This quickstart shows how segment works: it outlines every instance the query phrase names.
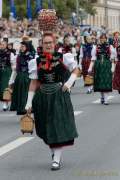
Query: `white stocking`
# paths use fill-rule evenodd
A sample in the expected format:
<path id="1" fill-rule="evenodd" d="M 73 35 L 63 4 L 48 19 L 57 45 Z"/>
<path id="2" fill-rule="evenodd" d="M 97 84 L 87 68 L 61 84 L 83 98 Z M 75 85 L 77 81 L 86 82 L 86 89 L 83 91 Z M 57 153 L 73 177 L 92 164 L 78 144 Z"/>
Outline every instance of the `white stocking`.
<path id="1" fill-rule="evenodd" d="M 3 102 L 3 109 L 7 109 L 8 107 L 8 102 Z"/>
<path id="2" fill-rule="evenodd" d="M 54 161 L 59 163 L 61 159 L 62 149 L 63 148 L 53 148 L 54 155 L 53 160 Z"/>

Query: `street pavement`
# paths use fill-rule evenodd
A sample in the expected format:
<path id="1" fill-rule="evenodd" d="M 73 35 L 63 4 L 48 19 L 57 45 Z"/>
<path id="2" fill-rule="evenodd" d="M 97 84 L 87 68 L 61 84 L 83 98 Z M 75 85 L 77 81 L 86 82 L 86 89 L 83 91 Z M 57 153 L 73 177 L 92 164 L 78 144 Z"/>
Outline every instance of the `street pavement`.
<path id="1" fill-rule="evenodd" d="M 83 86 L 82 80 L 78 79 L 76 83 L 74 88 L 72 89 L 71 96 L 74 108 L 75 114 L 76 123 L 79 135 L 75 142 L 75 145 L 72 147 L 68 147 L 64 148 L 63 152 L 62 161 L 62 166 L 61 170 L 54 172 L 50 171 L 51 163 L 51 158 L 50 153 L 48 148 L 35 134 L 31 135 L 22 135 L 20 131 L 20 116 L 16 116 L 14 112 L 2 112 L 1 103 L 0 106 L 1 111 L 0 114 L 0 180 L 55 180 L 67 180 L 65 179 L 74 180 L 94 180 L 98 179 L 103 180 L 120 180 L 120 95 L 115 91 L 109 94 L 108 97 L 111 104 L 107 106 L 99 104 L 99 93 L 86 94 L 86 90 Z"/>

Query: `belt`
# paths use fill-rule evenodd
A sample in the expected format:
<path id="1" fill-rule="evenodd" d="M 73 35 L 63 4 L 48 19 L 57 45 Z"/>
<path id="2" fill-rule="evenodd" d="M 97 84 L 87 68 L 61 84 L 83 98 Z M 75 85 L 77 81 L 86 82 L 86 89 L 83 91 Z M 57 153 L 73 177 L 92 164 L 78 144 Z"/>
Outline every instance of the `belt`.
<path id="1" fill-rule="evenodd" d="M 49 84 L 41 84 L 40 89 L 41 92 L 45 94 L 53 94 L 57 92 L 57 91 L 61 89 L 62 83 L 53 83 Z"/>

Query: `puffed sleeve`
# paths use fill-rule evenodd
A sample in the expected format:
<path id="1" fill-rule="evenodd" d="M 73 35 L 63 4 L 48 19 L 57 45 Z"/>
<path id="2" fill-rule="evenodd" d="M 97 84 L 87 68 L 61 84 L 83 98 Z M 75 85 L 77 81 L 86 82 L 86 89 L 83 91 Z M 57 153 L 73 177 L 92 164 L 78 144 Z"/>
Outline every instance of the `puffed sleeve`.
<path id="1" fill-rule="evenodd" d="M 17 55 L 14 55 L 12 52 L 10 55 L 10 60 L 12 69 L 16 69 L 16 61 Z"/>
<path id="2" fill-rule="evenodd" d="M 114 48 L 111 44 L 110 47 L 110 60 L 112 61 L 113 60 L 117 61 L 117 53 L 116 48 Z"/>
<path id="3" fill-rule="evenodd" d="M 81 45 L 80 52 L 80 57 L 79 55 L 80 62 L 82 60 L 83 56 L 83 47 Z"/>
<path id="4" fill-rule="evenodd" d="M 91 58 L 92 56 L 91 60 L 94 61 L 97 59 L 96 54 L 96 46 L 94 44 L 91 52 Z"/>
<path id="5" fill-rule="evenodd" d="M 33 59 L 28 62 L 28 66 L 29 78 L 32 79 L 38 79 L 37 70 L 37 63 L 36 59 Z"/>
<path id="6" fill-rule="evenodd" d="M 71 53 L 67 53 L 63 55 L 63 63 L 69 70 L 71 73 L 76 67 L 77 69 L 77 63 L 74 59 L 74 55 Z"/>

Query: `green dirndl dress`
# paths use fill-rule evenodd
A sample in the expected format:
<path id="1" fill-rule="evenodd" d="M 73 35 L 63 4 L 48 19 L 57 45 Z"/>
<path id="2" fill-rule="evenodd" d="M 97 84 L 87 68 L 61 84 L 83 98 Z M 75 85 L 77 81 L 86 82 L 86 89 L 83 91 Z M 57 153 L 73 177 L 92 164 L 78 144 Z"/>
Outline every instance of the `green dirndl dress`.
<path id="1" fill-rule="evenodd" d="M 30 80 L 27 72 L 18 72 L 16 77 L 13 90 L 12 99 L 10 110 L 13 111 L 17 111 L 18 116 L 20 114 L 24 114 L 26 113 L 25 109 L 26 101 L 27 103 L 28 92 Z"/>
<path id="2" fill-rule="evenodd" d="M 8 84 L 11 74 L 12 71 L 10 66 L 5 66 L 5 67 L 0 69 L 0 99 L 2 102 L 3 98 L 3 94 L 4 90 L 8 87 Z"/>
<path id="3" fill-rule="evenodd" d="M 33 100 L 32 106 L 35 120 L 35 124 L 36 132 L 37 136 L 41 138 L 49 147 L 56 147 L 69 145 L 73 145 L 74 141 L 74 139 L 78 137 L 75 121 L 73 108 L 70 97 L 70 93 L 68 92 L 63 92 L 62 88 L 62 84 L 64 84 L 64 80 L 66 79 L 67 70 L 61 60 L 63 57 L 63 55 L 55 52 L 53 55 L 49 55 L 41 54 L 39 58 L 37 58 L 37 67 L 38 79 L 41 83 L 40 87 L 36 92 L 34 97 Z M 48 60 L 47 62 L 48 57 L 50 58 L 49 62 L 49 66 L 46 67 Z M 69 73 L 68 76 L 69 78 Z"/>
<path id="4" fill-rule="evenodd" d="M 73 107 L 71 101 L 69 92 L 63 92 L 62 89 L 61 85 L 58 83 L 54 83 L 52 84 L 42 84 L 40 88 L 36 93 L 33 100 L 33 111 L 35 120 L 36 132 L 39 137 L 43 139 L 45 143 L 49 145 L 54 144 L 64 144 L 71 141 L 78 136 L 75 124 L 74 114 Z"/>
<path id="5" fill-rule="evenodd" d="M 112 77 L 111 66 L 111 62 L 109 58 L 106 58 L 106 57 L 104 54 L 103 57 L 99 58 L 95 61 L 94 70 L 94 92 L 111 92 L 112 90 Z"/>

